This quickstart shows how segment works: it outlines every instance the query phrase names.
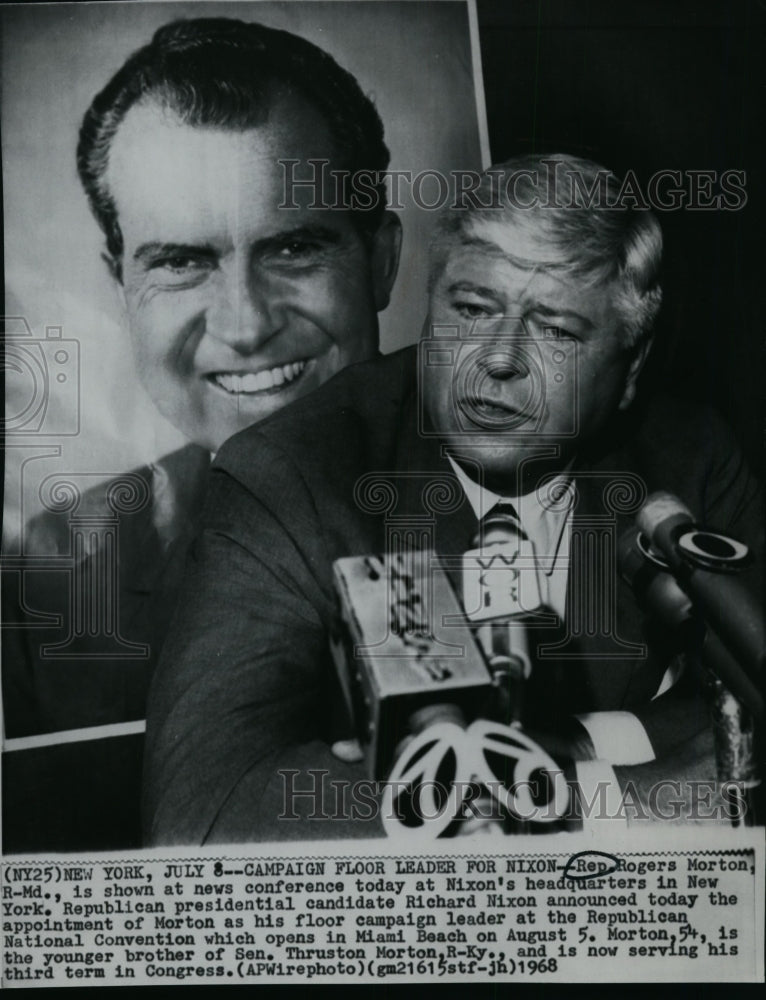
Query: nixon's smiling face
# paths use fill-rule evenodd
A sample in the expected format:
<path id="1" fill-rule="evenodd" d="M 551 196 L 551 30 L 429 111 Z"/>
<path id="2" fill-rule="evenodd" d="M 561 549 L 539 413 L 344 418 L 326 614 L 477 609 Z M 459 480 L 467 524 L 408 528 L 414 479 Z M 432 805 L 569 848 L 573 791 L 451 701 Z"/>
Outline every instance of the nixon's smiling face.
<path id="1" fill-rule="evenodd" d="M 241 131 L 185 125 L 153 103 L 133 107 L 119 128 L 112 145 L 106 179 L 115 202 L 123 238 L 123 294 L 139 376 L 161 412 L 191 440 L 214 451 L 228 438 L 321 384 L 346 365 L 374 356 L 378 345 L 377 311 L 386 306 L 396 270 L 399 228 L 388 216 L 368 249 L 347 212 L 310 208 L 314 192 L 301 187 L 294 191 L 295 210 L 279 209 L 285 198 L 281 158 L 300 159 L 297 177 L 303 177 L 308 157 L 333 160 L 334 148 L 327 128 L 312 108 L 297 99 L 278 98 L 262 126 Z"/>
<path id="2" fill-rule="evenodd" d="M 431 423 L 455 452 L 482 465 L 489 485 L 509 495 L 528 488 L 517 479 L 526 459 L 532 459 L 529 475 L 563 470 L 581 443 L 596 434 L 619 408 L 628 404 L 647 349 L 628 349 L 611 284 L 592 284 L 580 276 L 544 266 L 564 262 L 559 252 L 540 234 L 502 218 L 495 220 L 473 219 L 468 232 L 449 251 L 431 294 L 429 315 L 424 333 L 430 349 L 450 348 L 451 363 L 429 364 L 427 351 L 421 371 L 421 390 Z"/>

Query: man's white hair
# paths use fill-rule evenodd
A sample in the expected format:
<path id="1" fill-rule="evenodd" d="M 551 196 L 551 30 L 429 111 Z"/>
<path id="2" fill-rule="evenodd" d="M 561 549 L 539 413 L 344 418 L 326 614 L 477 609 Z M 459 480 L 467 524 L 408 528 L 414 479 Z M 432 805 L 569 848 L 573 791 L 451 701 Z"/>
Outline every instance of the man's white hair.
<path id="1" fill-rule="evenodd" d="M 430 287 L 434 285 L 452 245 L 468 237 L 472 224 L 479 219 L 512 218 L 514 224 L 549 241 L 558 253 L 556 261 L 538 267 L 581 275 L 589 284 L 614 283 L 615 303 L 630 347 L 650 333 L 662 300 L 659 275 L 662 253 L 662 232 L 652 211 L 620 205 L 621 182 L 615 174 L 594 162 L 565 154 L 521 156 L 494 166 L 483 174 L 478 188 L 472 192 L 473 204 L 448 210 L 440 217 L 431 244 Z"/>

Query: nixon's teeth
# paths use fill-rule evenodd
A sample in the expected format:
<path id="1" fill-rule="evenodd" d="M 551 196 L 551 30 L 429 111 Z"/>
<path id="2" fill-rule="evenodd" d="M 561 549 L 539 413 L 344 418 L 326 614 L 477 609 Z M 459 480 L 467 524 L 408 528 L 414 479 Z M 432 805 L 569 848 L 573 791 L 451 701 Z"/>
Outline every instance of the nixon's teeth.
<path id="1" fill-rule="evenodd" d="M 298 361 L 257 373 L 247 373 L 243 375 L 218 373 L 214 377 L 215 381 L 229 393 L 252 393 L 278 387 L 293 380 L 303 371 L 307 361 Z"/>
<path id="2" fill-rule="evenodd" d="M 302 371 L 306 365 L 306 361 L 299 361 L 285 366 L 284 370 L 286 379 L 290 381 L 297 377 Z"/>

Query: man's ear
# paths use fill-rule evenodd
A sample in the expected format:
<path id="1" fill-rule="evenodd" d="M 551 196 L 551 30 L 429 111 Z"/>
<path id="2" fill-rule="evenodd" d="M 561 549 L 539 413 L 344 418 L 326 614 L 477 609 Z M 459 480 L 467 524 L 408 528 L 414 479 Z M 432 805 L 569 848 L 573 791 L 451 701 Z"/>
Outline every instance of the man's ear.
<path id="1" fill-rule="evenodd" d="M 381 223 L 372 239 L 370 260 L 376 311 L 380 312 L 388 306 L 391 292 L 398 270 L 402 238 L 402 230 L 399 216 L 388 209 L 384 214 Z"/>
<path id="2" fill-rule="evenodd" d="M 644 335 L 640 341 L 631 350 L 631 358 L 621 400 L 618 408 L 622 410 L 629 408 L 635 398 L 637 381 L 649 354 L 653 341 L 653 334 L 649 333 Z"/>

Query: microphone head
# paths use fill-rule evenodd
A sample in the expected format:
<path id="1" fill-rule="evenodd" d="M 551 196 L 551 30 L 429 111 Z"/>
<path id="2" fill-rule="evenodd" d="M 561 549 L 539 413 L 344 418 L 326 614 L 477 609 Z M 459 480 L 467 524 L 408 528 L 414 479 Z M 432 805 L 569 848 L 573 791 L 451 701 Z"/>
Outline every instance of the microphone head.
<path id="1" fill-rule="evenodd" d="M 667 562 L 649 546 L 644 536 L 635 525 L 622 534 L 618 542 L 618 567 L 621 577 L 633 590 L 639 604 L 647 614 L 657 621 L 672 628 L 678 627 L 689 619 L 692 611 L 691 601 L 669 572 Z"/>
<path id="2" fill-rule="evenodd" d="M 650 495 L 643 505 L 636 518 L 636 523 L 639 529 L 650 541 L 654 541 L 654 533 L 661 524 L 671 518 L 682 517 L 690 522 L 695 521 L 691 512 L 675 495 L 665 491 L 658 491 Z"/>
<path id="3" fill-rule="evenodd" d="M 638 543 L 640 533 L 637 526 L 633 525 L 618 539 L 617 552 L 617 565 L 619 574 L 629 586 L 633 586 L 640 572 L 644 571 L 646 566 L 646 558 Z"/>

